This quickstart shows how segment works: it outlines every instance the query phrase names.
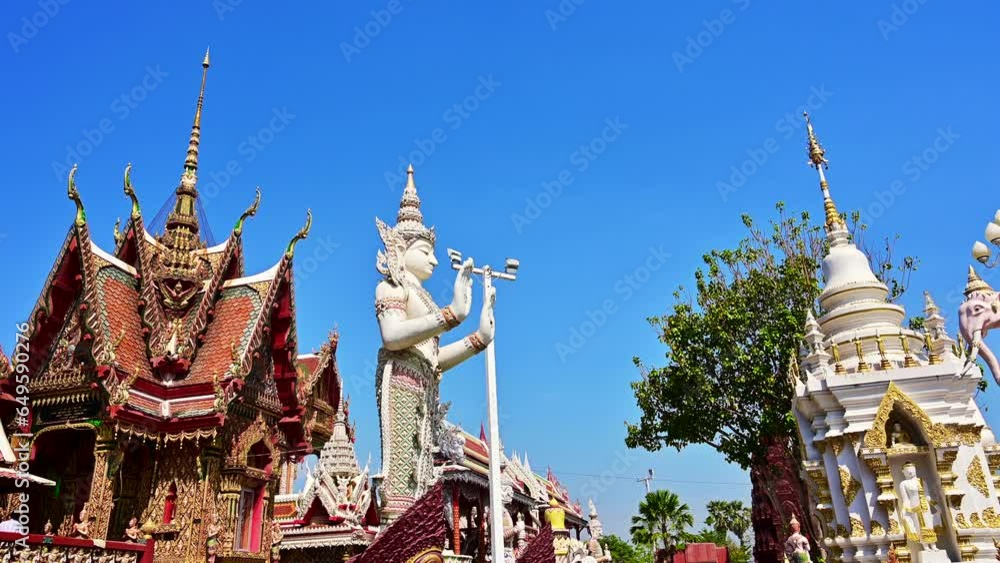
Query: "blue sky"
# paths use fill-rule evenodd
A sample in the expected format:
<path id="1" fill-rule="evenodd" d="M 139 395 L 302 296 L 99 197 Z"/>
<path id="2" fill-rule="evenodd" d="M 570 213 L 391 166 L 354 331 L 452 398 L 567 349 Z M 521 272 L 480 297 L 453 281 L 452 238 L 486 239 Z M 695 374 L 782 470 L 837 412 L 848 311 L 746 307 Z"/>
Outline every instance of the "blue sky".
<path id="1" fill-rule="evenodd" d="M 701 520 L 708 499 L 750 497 L 747 476 L 704 447 L 652 453 L 626 451 L 623 422 L 638 416 L 628 383 L 638 377 L 630 358 L 662 363 L 664 351 L 644 319 L 668 310 L 675 286 L 689 283 L 704 251 L 736 243 L 744 235 L 740 213 L 769 218 L 778 199 L 819 215 L 821 202 L 814 172 L 807 168 L 800 108 L 809 105 L 831 164 L 830 185 L 841 209 L 865 209 L 875 234 L 901 233 L 897 251 L 923 259 L 904 305 L 915 314 L 923 288 L 933 292 L 953 328 L 972 243 L 994 213 L 996 180 L 997 3 L 982 1 L 807 3 L 717 0 L 697 3 L 562 1 L 483 3 L 389 0 L 300 4 L 295 10 L 235 0 L 193 3 L 101 3 L 101 10 L 74 0 L 5 2 L 0 10 L 5 40 L 0 49 L 6 127 L 0 141 L 5 173 L 0 252 L 9 273 L 0 280 L 0 320 L 11 328 L 1 340 L 9 350 L 14 326 L 29 313 L 74 213 L 65 193 L 65 163 L 79 160 L 78 184 L 97 243 L 109 249 L 115 218 L 129 214 L 120 179 L 127 161 L 147 214 L 158 211 L 178 184 L 206 45 L 212 48 L 201 148 L 200 186 L 215 237 L 221 239 L 261 185 L 264 203 L 244 231 L 249 273 L 271 267 L 311 207 L 315 220 L 311 237 L 299 246 L 296 293 L 301 351 L 306 352 L 336 326 L 341 330 L 340 364 L 358 423 L 358 455 L 379 457 L 372 375 L 379 341 L 373 313 L 374 259 L 380 245 L 373 218 L 392 219 L 399 203 L 404 162 L 414 161 L 426 222 L 438 226 L 441 261 L 447 246 L 496 265 L 509 255 L 521 259 L 521 278 L 498 287 L 497 344 L 503 439 L 509 450 L 527 451 L 536 470 L 551 466 L 582 501 L 593 494 L 608 530 L 621 533 L 644 489 L 633 478 L 654 467 L 658 486 L 679 492 Z M 485 418 L 484 364 L 480 358 L 448 374 L 441 389 L 455 420 L 474 433 Z M 428 286 L 441 302 L 449 300 L 452 272 L 441 269 Z M 996 427 L 1000 393 L 992 388 L 981 400 Z M 933 164 L 913 161 L 929 149 Z"/>

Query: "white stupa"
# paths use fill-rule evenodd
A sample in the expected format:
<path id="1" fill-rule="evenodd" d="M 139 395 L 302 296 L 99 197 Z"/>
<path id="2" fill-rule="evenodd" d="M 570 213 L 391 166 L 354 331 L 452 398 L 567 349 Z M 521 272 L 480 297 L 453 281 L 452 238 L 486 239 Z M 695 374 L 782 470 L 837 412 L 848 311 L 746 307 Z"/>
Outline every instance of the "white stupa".
<path id="1" fill-rule="evenodd" d="M 1000 450 L 974 399 L 982 374 L 976 367 L 962 377 L 963 356 L 944 330 L 944 320 L 929 294 L 925 299 L 925 332 L 904 329 L 905 310 L 887 300 L 890 291 L 873 273 L 868 257 L 852 241 L 832 198 L 824 170 L 828 162 L 807 117 L 810 162 L 818 171 L 824 200 L 826 233 L 830 248 L 822 264 L 826 282 L 819 300 L 821 314 L 818 319 L 809 312 L 793 408 L 802 442 L 803 471 L 811 491 L 815 529 L 825 536 L 814 539 L 826 548 L 830 560 L 884 562 L 893 550 L 899 561 L 919 563 L 996 560 L 1000 538 L 1000 476 Z"/>

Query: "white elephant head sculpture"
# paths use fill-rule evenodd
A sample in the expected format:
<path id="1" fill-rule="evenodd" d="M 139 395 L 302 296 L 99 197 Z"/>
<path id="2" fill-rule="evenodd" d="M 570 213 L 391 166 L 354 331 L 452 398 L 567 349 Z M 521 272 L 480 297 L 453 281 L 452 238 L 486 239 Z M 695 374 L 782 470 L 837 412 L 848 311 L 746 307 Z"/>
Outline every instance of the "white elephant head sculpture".
<path id="1" fill-rule="evenodd" d="M 1000 301 L 997 292 L 993 289 L 975 273 L 974 269 L 970 265 L 968 281 L 965 292 L 967 300 L 959 307 L 959 323 L 960 331 L 964 339 L 972 345 L 972 351 L 968 358 L 966 367 L 962 373 L 966 372 L 977 355 L 983 359 L 996 381 L 1000 386 L 1000 365 L 995 354 L 983 341 L 989 330 L 1000 326 Z"/>

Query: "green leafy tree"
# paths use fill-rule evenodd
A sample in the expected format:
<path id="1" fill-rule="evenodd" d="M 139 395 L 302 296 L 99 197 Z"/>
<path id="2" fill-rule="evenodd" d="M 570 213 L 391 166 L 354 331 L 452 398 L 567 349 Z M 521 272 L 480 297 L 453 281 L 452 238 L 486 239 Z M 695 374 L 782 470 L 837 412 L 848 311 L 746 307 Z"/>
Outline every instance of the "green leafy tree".
<path id="1" fill-rule="evenodd" d="M 618 563 L 648 563 L 650 559 L 640 559 L 642 553 L 634 546 L 630 543 L 615 535 L 611 534 L 603 536 L 600 541 L 605 544 L 609 551 L 613 562 Z"/>
<path id="2" fill-rule="evenodd" d="M 764 482 L 756 483 L 768 497 L 772 508 L 785 521 L 789 520 L 775 494 L 776 476 L 766 462 L 767 448 L 775 443 L 786 450 L 789 460 L 798 457 L 794 421 L 790 411 L 796 354 L 802 340 L 806 311 L 815 310 L 820 288 L 819 267 L 828 247 L 820 227 L 811 224 L 808 213 L 788 216 L 782 203 L 777 204 L 779 216 L 762 229 L 746 214 L 742 220 L 750 234 L 733 249 L 713 250 L 704 256 L 705 267 L 695 271 L 695 294 L 692 298 L 682 286 L 676 291 L 673 312 L 648 319 L 667 348 L 665 367 L 649 368 L 633 358 L 643 377 L 631 385 L 642 413 L 638 423 L 627 423 L 626 445 L 656 451 L 663 447 L 682 448 L 690 444 L 707 444 L 721 453 L 726 460 L 747 469 L 755 468 Z M 911 273 L 918 265 L 911 256 L 894 263 L 892 238 L 882 248 L 866 248 L 862 241 L 865 230 L 854 213 L 850 222 L 855 242 L 867 251 L 874 272 L 890 288 L 890 301 L 904 294 Z M 798 484 L 801 505 L 806 506 L 804 485 Z"/>
<path id="3" fill-rule="evenodd" d="M 705 522 L 715 530 L 724 533 L 732 533 L 737 539 L 741 547 L 745 547 L 747 533 L 751 526 L 751 513 L 750 508 L 745 506 L 742 501 L 736 500 L 729 501 L 717 500 L 711 500 L 706 507 L 709 514 Z"/>
<path id="4" fill-rule="evenodd" d="M 662 544 L 663 548 L 669 553 L 683 540 L 686 528 L 693 526 L 694 521 L 687 504 L 682 503 L 677 494 L 667 490 L 658 490 L 648 493 L 640 503 L 638 509 L 638 515 L 632 517 L 632 524 L 630 531 L 636 543 L 646 545 Z"/>

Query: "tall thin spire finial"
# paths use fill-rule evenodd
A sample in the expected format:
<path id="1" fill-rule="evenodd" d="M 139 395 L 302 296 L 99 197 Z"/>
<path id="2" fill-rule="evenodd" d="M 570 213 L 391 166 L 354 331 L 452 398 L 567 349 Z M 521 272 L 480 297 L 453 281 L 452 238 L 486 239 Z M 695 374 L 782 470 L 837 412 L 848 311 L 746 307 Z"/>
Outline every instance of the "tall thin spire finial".
<path id="1" fill-rule="evenodd" d="M 845 228 L 844 222 L 831 197 L 824 170 L 828 169 L 828 161 L 825 156 L 825 151 L 816 137 L 808 112 L 803 112 L 806 122 L 808 137 L 808 150 L 810 165 L 817 170 L 820 180 L 820 185 L 824 199 L 825 225 L 828 232 Z"/>
<path id="2" fill-rule="evenodd" d="M 200 142 L 200 134 L 201 120 L 208 69 L 210 65 L 210 61 L 209 50 L 207 49 L 202 63 L 203 69 L 203 74 L 192 129 L 187 156 L 185 163 L 185 171 L 197 171 L 198 161 L 198 149 Z"/>

